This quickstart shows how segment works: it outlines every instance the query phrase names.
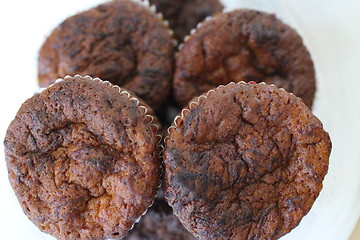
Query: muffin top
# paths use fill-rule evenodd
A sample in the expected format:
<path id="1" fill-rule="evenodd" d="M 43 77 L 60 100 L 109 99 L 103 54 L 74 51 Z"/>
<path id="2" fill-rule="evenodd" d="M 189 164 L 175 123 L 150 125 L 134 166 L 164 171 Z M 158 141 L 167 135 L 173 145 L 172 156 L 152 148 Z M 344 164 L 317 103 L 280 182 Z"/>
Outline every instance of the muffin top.
<path id="1" fill-rule="evenodd" d="M 176 59 L 176 68 L 173 85 L 175 97 L 179 105 L 183 106 L 193 98 L 221 84 L 226 84 L 230 82 L 251 81 L 273 84 L 295 94 L 303 100 L 307 106 L 311 108 L 316 88 L 315 83 L 315 76 L 313 63 L 307 50 L 302 41 L 301 37 L 290 27 L 282 22 L 274 15 L 252 10 L 243 9 L 217 15 L 210 20 L 203 22 L 196 32 L 190 36 L 189 40 L 184 43 L 179 52 Z"/>
<path id="2" fill-rule="evenodd" d="M 164 153 L 165 175 L 165 197 L 184 226 L 199 239 L 277 239 L 292 230 L 309 211 L 322 188 L 322 182 L 327 172 L 331 143 L 328 135 L 323 129 L 322 123 L 317 119 L 300 99 L 276 87 L 263 84 L 247 84 L 242 82 L 238 84 L 231 83 L 213 90 L 190 103 L 175 120 L 175 124 L 170 127 Z"/>
<path id="3" fill-rule="evenodd" d="M 151 4 L 154 4 L 160 12 L 162 12 L 164 16 L 169 22 L 170 26 L 174 31 L 174 36 L 179 43 L 182 42 L 185 36 L 189 35 L 191 30 L 195 28 L 197 24 L 205 19 L 206 17 L 211 16 L 222 11 L 223 10 L 223 6 L 219 0 L 149 0 Z"/>
<path id="4" fill-rule="evenodd" d="M 22 106 L 8 128 L 4 144 L 10 182 L 25 213 L 41 230 L 54 236 L 58 239 L 119 239 L 132 227 L 134 223 L 152 203 L 159 183 L 159 171 L 157 122 L 146 105 L 129 93 L 98 79 L 93 80 L 89 77 L 69 77 L 27 100 Z"/>
<path id="5" fill-rule="evenodd" d="M 170 90 L 173 73 L 174 51 L 173 40 L 166 25 L 147 7 L 138 2 L 126 0 L 118 0 L 105 3 L 87 11 L 80 13 L 68 18 L 55 29 L 46 40 L 40 50 L 38 64 L 38 75 L 40 87 L 47 87 L 60 77 L 77 74 L 97 77 L 130 90 L 141 98 L 155 110 L 159 109 L 166 100 Z"/>

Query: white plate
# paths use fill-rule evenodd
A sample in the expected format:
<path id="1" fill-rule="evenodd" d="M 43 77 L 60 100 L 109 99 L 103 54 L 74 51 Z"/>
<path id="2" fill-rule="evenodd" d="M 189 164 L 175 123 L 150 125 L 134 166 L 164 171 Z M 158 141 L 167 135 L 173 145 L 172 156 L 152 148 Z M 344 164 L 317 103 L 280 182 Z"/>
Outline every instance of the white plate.
<path id="1" fill-rule="evenodd" d="M 302 36 L 312 55 L 317 70 L 318 90 L 314 107 L 314 112 L 322 121 L 326 130 L 330 133 L 333 145 L 329 171 L 324 182 L 324 188 L 309 214 L 303 218 L 299 226 L 281 240 L 347 240 L 360 214 L 360 123 L 360 108 L 358 104 L 360 100 L 360 27 L 359 1 L 319 0 L 315 1 L 311 0 L 294 1 L 284 0 L 223 0 L 228 8 L 245 7 L 263 10 L 274 13 L 297 30 Z M 7 126 L 24 100 L 31 96 L 36 89 L 36 63 L 38 50 L 47 35 L 58 24 L 68 16 L 101 2 L 100 0 L 75 1 L 71 0 L 54 1 L 40 0 L 31 1 L 7 1 L 2 4 L 0 11 L 0 27 L 1 31 L 0 50 L 1 81 L 0 94 L 1 113 L 0 118 L 0 135 L 2 140 Z M 8 182 L 2 143 L 0 149 L 0 225 L 1 239 L 9 240 L 34 239 L 38 240 L 53 239 L 48 235 L 40 232 L 24 215 Z"/>

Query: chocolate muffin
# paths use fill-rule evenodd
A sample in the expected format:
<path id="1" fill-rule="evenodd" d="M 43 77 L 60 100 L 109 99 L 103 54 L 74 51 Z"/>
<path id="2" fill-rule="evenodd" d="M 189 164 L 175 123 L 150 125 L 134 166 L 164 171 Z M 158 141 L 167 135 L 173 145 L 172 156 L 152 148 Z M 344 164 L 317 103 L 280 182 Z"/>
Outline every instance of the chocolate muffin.
<path id="1" fill-rule="evenodd" d="M 311 108 L 316 88 L 314 68 L 310 55 L 296 31 L 282 22 L 273 15 L 257 11 L 243 9 L 221 14 L 208 21 L 203 22 L 194 34 L 183 44 L 176 58 L 176 70 L 173 83 L 174 95 L 179 105 L 184 106 L 191 99 L 221 84 L 226 84 L 230 82 L 250 81 L 263 82 L 281 87 L 301 98 L 307 106 Z"/>
<path id="2" fill-rule="evenodd" d="M 162 104 L 166 101 L 171 87 L 171 81 L 173 76 L 174 54 L 174 43 L 168 28 L 150 9 L 139 2 L 126 0 L 115 0 L 73 16 L 67 19 L 56 28 L 46 40 L 40 51 L 38 63 L 38 75 L 40 87 L 46 87 L 54 82 L 58 77 L 77 74 L 97 77 L 132 91 L 141 98 L 155 110 L 160 109 Z"/>
<path id="3" fill-rule="evenodd" d="M 322 123 L 317 119 L 300 99 L 277 87 L 264 84 L 247 84 L 242 82 L 238 84 L 232 83 L 214 90 L 190 103 L 175 120 L 175 124 L 169 130 L 170 134 L 166 141 L 164 156 L 165 172 L 165 196 L 169 204 L 186 228 L 198 239 L 235 239 L 239 240 L 258 239 L 277 239 L 291 231 L 309 211 L 322 188 L 322 182 L 327 172 L 331 143 L 328 135 L 323 129 Z"/>
<path id="4" fill-rule="evenodd" d="M 69 76 L 29 99 L 23 104 L 8 128 L 4 144 L 10 182 L 26 215 L 41 231 L 48 233 L 59 239 L 121 239 L 153 202 L 159 182 L 159 152 L 157 131 L 158 127 L 156 118 L 152 116 L 150 108 L 132 94 L 99 79 L 77 76 L 73 77 Z"/>
<path id="5" fill-rule="evenodd" d="M 129 240 L 192 240 L 196 239 L 186 230 L 173 213 L 171 207 L 169 207 L 165 200 L 159 200 L 159 199 L 154 202 L 154 204 L 149 210 L 134 227 L 128 234 L 124 239 Z"/>
<path id="6" fill-rule="evenodd" d="M 182 42 L 185 36 L 189 35 L 191 30 L 195 28 L 197 24 L 205 19 L 206 17 L 211 16 L 222 11 L 223 10 L 223 6 L 219 0 L 149 0 L 151 4 L 155 5 L 159 11 L 163 13 L 164 17 L 169 21 L 170 26 L 174 31 L 174 35 L 178 42 Z"/>

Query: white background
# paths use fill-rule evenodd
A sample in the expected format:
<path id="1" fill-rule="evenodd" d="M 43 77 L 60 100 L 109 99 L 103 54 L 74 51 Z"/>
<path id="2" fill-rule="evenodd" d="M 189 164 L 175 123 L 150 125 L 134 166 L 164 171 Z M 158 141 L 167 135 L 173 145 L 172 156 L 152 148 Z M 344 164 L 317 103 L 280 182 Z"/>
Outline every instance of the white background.
<path id="1" fill-rule="evenodd" d="M 306 216 L 298 227 L 282 239 L 287 240 L 347 240 L 359 216 L 360 210 L 360 109 L 360 1 L 354 0 L 261 0 L 226 0 L 225 2 L 229 9 L 237 7 L 249 7 L 272 12 L 296 29 L 301 34 L 313 57 L 317 71 L 318 87 L 314 109 L 314 113 L 323 121 L 325 129 L 330 133 L 333 144 L 329 172 L 324 183 L 324 188 L 310 213 Z M 102 1 L 99 0 L 64 0 L 58 1 L 42 0 L 23 1 L 3 1 L 0 5 L 0 138 L 2 142 L 8 125 L 15 115 L 21 104 L 37 90 L 36 75 L 38 50 L 45 38 L 53 28 L 67 17 Z M 8 182 L 2 143 L 0 145 L 0 238 L 6 240 L 34 239 L 39 240 L 53 238 L 40 232 L 24 215 Z"/>

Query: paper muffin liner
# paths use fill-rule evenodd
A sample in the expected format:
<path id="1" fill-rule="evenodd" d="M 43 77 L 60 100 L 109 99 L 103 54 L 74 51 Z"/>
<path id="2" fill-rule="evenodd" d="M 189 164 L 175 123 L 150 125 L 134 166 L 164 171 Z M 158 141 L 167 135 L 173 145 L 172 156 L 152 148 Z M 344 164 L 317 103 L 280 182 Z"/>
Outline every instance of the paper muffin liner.
<path id="1" fill-rule="evenodd" d="M 195 28 L 192 29 L 189 34 L 185 36 L 183 42 L 178 46 L 178 50 L 179 52 L 183 45 L 183 44 L 187 42 L 197 31 L 204 23 L 209 21 L 216 17 L 217 16 L 224 13 L 228 13 L 232 11 L 234 11 L 234 9 L 227 8 L 225 7 L 222 11 L 218 12 L 211 16 L 207 16 L 204 20 L 198 23 Z M 247 8 L 246 8 L 244 9 L 249 9 Z M 256 10 L 255 8 L 254 10 Z"/>
<path id="2" fill-rule="evenodd" d="M 160 20 L 162 20 L 169 30 L 169 32 L 173 38 L 174 35 L 174 31 L 171 28 L 169 24 L 169 21 L 165 19 L 163 13 L 159 11 L 157 11 L 157 9 L 156 5 L 150 3 L 149 0 L 130 0 L 136 2 L 140 2 L 140 4 L 149 8 L 155 13 Z M 227 11 L 225 7 L 224 7 L 222 11 L 219 11 L 210 16 L 205 17 L 205 19 L 197 24 L 195 28 L 191 30 L 189 34 L 185 36 L 182 42 L 180 44 L 174 37 L 174 47 L 176 47 L 179 49 L 183 42 L 184 43 L 192 33 L 191 31 L 195 31 L 198 27 L 200 27 L 202 22 L 207 21 L 214 17 L 215 16 L 224 12 Z"/>
<path id="3" fill-rule="evenodd" d="M 252 81 L 248 82 L 241 81 L 236 83 L 235 82 L 231 82 L 227 84 L 223 85 L 219 85 L 219 86 L 213 89 L 209 90 L 205 93 L 197 97 L 187 104 L 187 106 L 182 109 L 180 113 L 174 119 L 173 123 L 167 130 L 168 135 L 164 138 L 164 143 L 166 144 L 169 139 L 171 133 L 174 129 L 178 128 L 185 118 L 190 113 L 192 109 L 198 105 L 202 99 L 207 99 L 209 95 L 225 87 L 226 86 L 238 84 L 249 85 L 255 84 L 266 85 L 277 88 L 281 91 L 287 91 L 283 88 L 279 88 L 273 84 L 268 84 L 264 82 L 257 83 Z M 288 92 L 290 95 L 295 96 L 293 93 Z"/>
<path id="4" fill-rule="evenodd" d="M 183 45 L 183 44 L 187 42 L 197 31 L 204 23 L 209 21 L 211 20 L 218 15 L 225 13 L 227 13 L 232 11 L 235 9 L 229 9 L 225 7 L 224 8 L 223 10 L 216 13 L 211 16 L 207 16 L 204 20 L 198 23 L 195 28 L 192 29 L 189 34 L 185 36 L 183 42 L 178 46 L 178 50 L 179 52 Z"/>
<path id="5" fill-rule="evenodd" d="M 154 116 L 151 114 L 147 114 L 153 112 L 148 110 L 149 106 L 145 105 L 142 100 L 139 100 L 138 97 L 131 93 L 127 90 L 109 82 L 110 81 L 106 81 L 99 79 L 101 78 L 94 78 L 88 75 L 87 75 L 83 77 L 81 75 L 77 75 L 73 76 L 68 75 L 63 78 L 64 79 L 61 78 L 57 79 L 53 84 L 49 85 L 50 86 L 46 88 L 42 88 L 36 93 L 40 93 L 46 89 L 53 87 L 56 84 L 65 80 L 71 79 L 80 80 L 86 80 L 97 81 L 101 84 L 107 85 L 112 88 L 117 89 L 120 95 L 125 95 L 130 102 L 134 103 L 138 110 L 143 113 L 145 119 L 148 119 L 148 126 L 154 134 L 158 140 L 157 147 L 160 147 L 162 137 L 158 132 L 160 128 L 160 124 L 158 119 Z"/>
<path id="6" fill-rule="evenodd" d="M 38 90 L 35 94 L 39 94 L 45 90 L 51 88 L 55 85 L 65 80 L 71 79 L 80 80 L 85 80 L 99 82 L 100 85 L 106 85 L 117 90 L 119 93 L 121 95 L 128 99 L 131 103 L 135 104 L 136 107 L 139 112 L 142 113 L 149 129 L 154 135 L 157 141 L 156 146 L 156 150 L 158 153 L 159 163 L 160 161 L 162 152 L 164 148 L 162 144 L 162 136 L 158 132 L 161 127 L 159 121 L 156 117 L 151 114 L 152 112 L 151 108 L 145 104 L 134 95 L 127 90 L 109 82 L 110 81 L 105 81 L 98 78 L 94 78 L 87 75 L 83 77 L 80 75 L 76 75 L 73 77 L 68 75 L 63 78 L 58 78 L 54 83 L 50 85 L 46 88 L 42 88 Z M 163 171 L 161 164 L 160 165 L 159 180 L 156 193 L 153 200 L 144 212 L 136 219 L 131 227 L 128 231 L 133 230 L 134 225 L 140 221 L 142 217 L 146 214 L 148 210 L 153 204 L 156 198 L 158 190 L 160 189 L 162 183 L 161 178 Z"/>
<path id="7" fill-rule="evenodd" d="M 139 5 L 144 7 L 150 10 L 156 17 L 166 28 L 167 29 L 170 36 L 171 36 L 174 47 L 178 46 L 178 42 L 177 41 L 174 37 L 174 31 L 170 28 L 169 21 L 165 19 L 162 13 L 158 11 L 157 10 L 156 6 L 151 4 L 149 1 L 150 0 L 131 0 L 131 1 L 139 4 Z"/>
<path id="8" fill-rule="evenodd" d="M 207 22 L 211 20 L 215 17 L 220 14 L 225 13 L 224 9 L 223 11 L 215 13 L 215 14 L 211 16 L 207 16 L 204 20 L 198 23 L 195 28 L 192 29 L 189 34 L 185 36 L 182 43 L 178 45 L 178 49 L 176 50 L 180 51 L 184 43 L 191 39 L 191 38 L 203 24 L 203 23 Z"/>
<path id="9" fill-rule="evenodd" d="M 178 45 L 178 51 L 182 48 L 183 44 L 183 43 L 187 42 L 196 31 L 200 28 L 203 23 L 209 21 L 216 16 L 220 14 L 225 12 L 225 8 L 221 11 L 217 12 L 210 16 L 204 17 L 206 18 L 202 21 L 196 24 L 195 28 L 191 29 L 190 33 L 184 37 L 183 42 Z"/>
<path id="10" fill-rule="evenodd" d="M 202 21 L 197 24 L 196 27 L 191 30 L 189 34 L 184 37 L 183 42 L 178 45 L 178 47 L 177 51 L 180 51 L 183 46 L 183 44 L 184 44 L 191 39 L 191 38 L 197 31 L 202 25 L 203 23 L 211 20 L 215 16 L 219 14 L 220 13 L 217 13 L 212 16 L 208 16 Z"/>

